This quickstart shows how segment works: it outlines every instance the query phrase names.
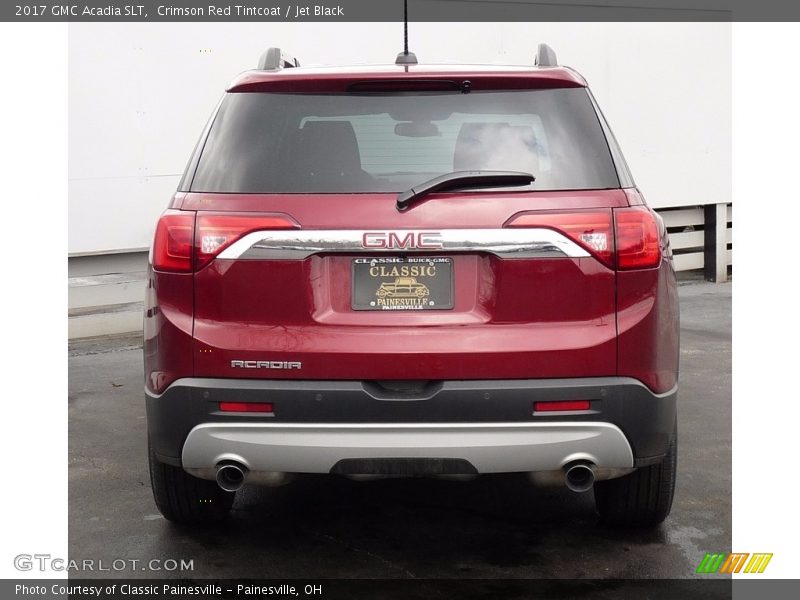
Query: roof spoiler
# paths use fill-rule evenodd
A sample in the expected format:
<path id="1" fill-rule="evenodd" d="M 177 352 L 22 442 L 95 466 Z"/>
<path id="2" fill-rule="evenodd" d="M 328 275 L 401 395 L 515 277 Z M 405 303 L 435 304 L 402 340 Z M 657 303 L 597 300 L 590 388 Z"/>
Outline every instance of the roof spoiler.
<path id="1" fill-rule="evenodd" d="M 258 62 L 258 70 L 277 70 L 285 68 L 292 68 L 301 66 L 299 62 L 296 58 L 282 52 L 280 48 L 276 47 L 270 47 L 262 54 Z"/>
<path id="2" fill-rule="evenodd" d="M 556 54 L 554 50 L 548 45 L 544 43 L 540 43 L 538 46 L 538 50 L 535 59 L 535 65 L 542 67 L 554 67 L 558 65 Z"/>

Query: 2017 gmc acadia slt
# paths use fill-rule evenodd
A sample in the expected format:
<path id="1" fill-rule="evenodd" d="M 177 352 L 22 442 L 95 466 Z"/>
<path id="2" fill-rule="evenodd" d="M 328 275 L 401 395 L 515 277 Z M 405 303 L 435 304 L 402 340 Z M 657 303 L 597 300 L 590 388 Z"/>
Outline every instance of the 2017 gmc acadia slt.
<path id="1" fill-rule="evenodd" d="M 669 515 L 675 485 L 678 364 L 678 305 L 672 257 L 665 227 L 637 190 L 618 146 L 582 76 L 555 63 L 553 51 L 542 44 L 536 67 L 426 66 L 406 58 L 386 67 L 304 68 L 275 48 L 267 51 L 259 67 L 234 79 L 203 133 L 171 203 L 158 222 L 151 254 L 145 318 L 145 375 L 151 478 L 156 504 L 166 518 L 183 523 L 224 518 L 242 484 L 277 483 L 296 473 L 328 473 L 349 476 L 473 476 L 485 473 L 529 472 L 534 480 L 593 493 L 601 520 L 614 525 L 653 526 Z"/>

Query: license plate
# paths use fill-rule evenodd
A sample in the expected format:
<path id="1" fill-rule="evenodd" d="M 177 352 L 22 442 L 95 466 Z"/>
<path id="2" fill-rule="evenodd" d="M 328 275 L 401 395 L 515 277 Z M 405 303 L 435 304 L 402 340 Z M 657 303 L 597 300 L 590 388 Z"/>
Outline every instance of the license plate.
<path id="1" fill-rule="evenodd" d="M 352 309 L 357 310 L 388 310 L 397 311 L 420 310 L 447 310 L 453 308 L 453 277 L 452 258 L 438 257 L 382 257 L 378 258 L 358 258 L 353 260 L 352 275 Z"/>

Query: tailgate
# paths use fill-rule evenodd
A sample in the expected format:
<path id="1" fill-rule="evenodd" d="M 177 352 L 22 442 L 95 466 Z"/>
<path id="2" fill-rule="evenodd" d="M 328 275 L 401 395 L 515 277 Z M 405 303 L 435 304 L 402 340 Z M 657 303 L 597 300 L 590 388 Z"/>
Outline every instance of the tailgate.
<path id="1" fill-rule="evenodd" d="M 182 208 L 197 211 L 197 231 L 214 233 L 216 219 L 229 215 L 285 215 L 294 228 L 260 229 L 243 234 L 194 274 L 195 375 L 209 377 L 378 380 L 507 379 L 605 376 L 616 374 L 615 271 L 564 232 L 550 226 L 553 215 L 588 213 L 600 216 L 627 202 L 621 190 L 602 191 L 513 194 L 476 193 L 435 195 L 403 215 L 395 210 L 392 195 L 234 195 L 188 194 Z M 528 221 L 545 225 L 509 227 L 517 215 L 545 215 Z"/>

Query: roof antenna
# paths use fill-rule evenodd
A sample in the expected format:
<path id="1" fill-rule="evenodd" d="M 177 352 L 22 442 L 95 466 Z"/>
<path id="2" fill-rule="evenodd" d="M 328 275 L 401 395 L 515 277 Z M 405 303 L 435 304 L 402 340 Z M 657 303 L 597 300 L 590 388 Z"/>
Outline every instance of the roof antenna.
<path id="1" fill-rule="evenodd" d="M 416 56 L 413 52 L 409 52 L 408 47 L 408 9 L 407 11 L 408 0 L 404 0 L 404 51 L 398 54 L 395 63 L 399 65 L 414 65 L 418 64 Z"/>

